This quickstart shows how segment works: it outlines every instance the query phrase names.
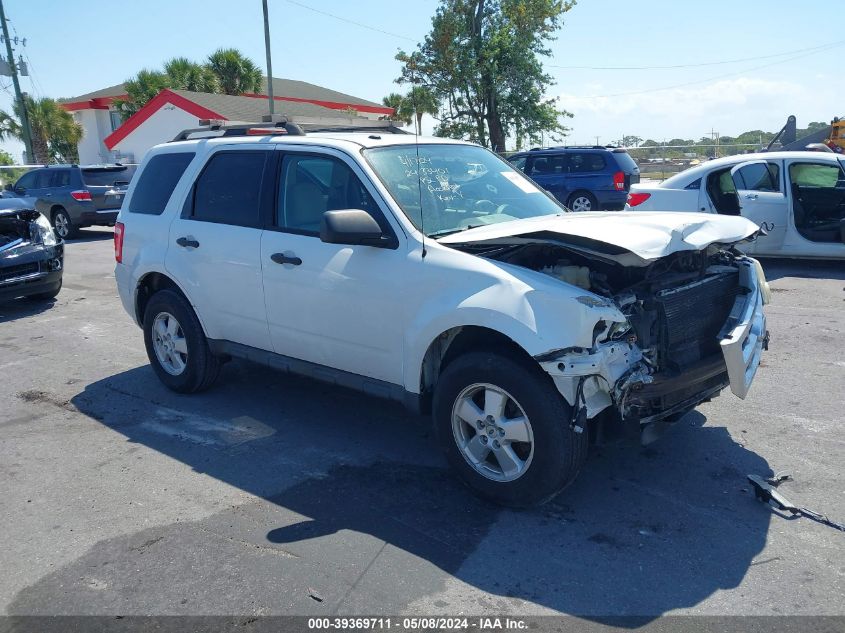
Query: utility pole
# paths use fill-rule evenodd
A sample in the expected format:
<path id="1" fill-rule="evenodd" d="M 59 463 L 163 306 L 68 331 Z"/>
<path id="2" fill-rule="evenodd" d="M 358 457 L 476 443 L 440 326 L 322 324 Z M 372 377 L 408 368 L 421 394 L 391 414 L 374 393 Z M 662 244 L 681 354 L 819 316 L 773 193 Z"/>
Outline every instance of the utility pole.
<path id="1" fill-rule="evenodd" d="M 270 40 L 269 30 L 268 7 L 267 0 L 262 0 L 264 27 L 264 32 L 266 56 L 267 80 L 267 87 L 269 103 L 269 111 L 271 118 L 274 113 L 273 76 L 272 71 Z"/>
<path id="2" fill-rule="evenodd" d="M 4 8 L 1 0 L 0 1 L 0 22 L 2 22 L 2 33 L 6 45 L 7 61 L 11 75 L 16 96 L 20 109 L 21 126 L 23 133 L 23 137 L 27 158 L 27 162 L 31 163 L 35 160 L 32 149 L 31 130 L 25 101 L 21 92 L 17 72 L 17 67 L 13 55 Z"/>

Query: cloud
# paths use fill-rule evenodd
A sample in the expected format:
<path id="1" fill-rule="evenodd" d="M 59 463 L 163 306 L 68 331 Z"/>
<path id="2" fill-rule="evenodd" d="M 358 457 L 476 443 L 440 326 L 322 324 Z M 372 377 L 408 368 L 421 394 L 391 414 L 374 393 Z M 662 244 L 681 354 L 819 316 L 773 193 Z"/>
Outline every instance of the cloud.
<path id="1" fill-rule="evenodd" d="M 565 93 L 559 95 L 559 106 L 575 114 L 573 122 L 577 135 L 608 134 L 606 141 L 623 131 L 641 136 L 699 138 L 713 126 L 724 135 L 735 135 L 747 130 L 758 129 L 777 131 L 790 113 L 797 115 L 799 126 L 805 125 L 811 120 L 829 120 L 835 113 L 825 111 L 824 104 L 834 103 L 832 88 L 823 85 L 809 89 L 797 81 L 773 80 L 739 77 L 702 85 L 650 92 L 612 96 L 586 97 Z M 616 87 L 593 84 L 586 94 L 599 95 L 627 92 Z"/>

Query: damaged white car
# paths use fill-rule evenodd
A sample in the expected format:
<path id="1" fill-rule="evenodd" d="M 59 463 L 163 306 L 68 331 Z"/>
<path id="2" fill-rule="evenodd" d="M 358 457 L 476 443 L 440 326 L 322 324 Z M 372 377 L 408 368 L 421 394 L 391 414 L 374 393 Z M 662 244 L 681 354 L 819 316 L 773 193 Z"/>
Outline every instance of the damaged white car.
<path id="1" fill-rule="evenodd" d="M 567 213 L 557 202 L 498 156 L 473 144 L 368 130 L 364 133 L 304 132 L 296 125 L 280 123 L 274 128 L 217 128 L 220 138 L 179 140 L 152 149 L 131 186 L 115 230 L 118 287 L 125 307 L 143 329 L 151 365 L 167 387 L 186 393 L 210 387 L 225 359 L 236 356 L 403 402 L 417 412 L 432 413 L 439 440 L 456 472 L 478 493 L 504 505 L 527 506 L 547 501 L 574 480 L 585 460 L 589 443 L 619 433 L 646 433 L 678 418 L 728 387 L 740 399 L 746 396 L 768 338 L 763 307 L 769 291 L 759 265 L 733 247 L 756 236 L 759 227 L 744 218 L 677 213 Z"/>

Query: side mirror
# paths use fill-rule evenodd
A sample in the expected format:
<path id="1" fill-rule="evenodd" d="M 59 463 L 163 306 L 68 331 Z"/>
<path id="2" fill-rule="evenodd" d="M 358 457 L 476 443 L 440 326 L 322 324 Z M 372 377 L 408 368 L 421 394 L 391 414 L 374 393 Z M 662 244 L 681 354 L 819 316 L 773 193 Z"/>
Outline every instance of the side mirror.
<path id="1" fill-rule="evenodd" d="M 327 211 L 323 214 L 320 230 L 320 238 L 322 242 L 333 244 L 352 245 L 362 245 L 385 248 L 397 248 L 396 240 L 391 236 L 385 235 L 376 220 L 366 211 L 357 209 Z"/>
<path id="2" fill-rule="evenodd" d="M 11 183 L 7 183 L 4 187 L 4 190 L 9 191 L 13 191 L 14 189 L 13 185 Z"/>

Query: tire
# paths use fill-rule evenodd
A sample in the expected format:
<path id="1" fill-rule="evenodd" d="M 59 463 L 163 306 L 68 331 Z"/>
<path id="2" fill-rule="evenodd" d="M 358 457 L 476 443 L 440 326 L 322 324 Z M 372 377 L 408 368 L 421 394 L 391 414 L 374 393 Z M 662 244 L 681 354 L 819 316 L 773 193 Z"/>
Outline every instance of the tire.
<path id="1" fill-rule="evenodd" d="M 586 191 L 577 191 L 571 195 L 567 201 L 566 206 L 572 210 L 577 212 L 598 211 L 598 203 L 595 197 L 590 193 Z"/>
<path id="2" fill-rule="evenodd" d="M 181 294 L 173 290 L 161 290 L 153 295 L 146 306 L 143 322 L 144 340 L 149 360 L 159 379 L 170 389 L 179 393 L 193 393 L 207 389 L 215 382 L 221 366 L 220 359 L 212 354 L 200 323 L 191 306 Z"/>
<path id="3" fill-rule="evenodd" d="M 441 375 L 434 392 L 433 413 L 436 436 L 450 464 L 464 482 L 478 495 L 500 505 L 518 508 L 534 506 L 547 502 L 574 481 L 587 457 L 588 433 L 576 433 L 569 428 L 571 408 L 557 391 L 551 380 L 541 369 L 508 357 L 488 352 L 473 352 L 460 357 L 448 365 Z M 495 404 L 503 395 L 506 399 L 503 416 L 490 420 L 487 415 L 497 410 Z M 488 451 L 481 462 L 471 463 L 485 453 L 477 452 L 481 441 Z M 521 472 L 517 471 L 512 453 L 522 462 Z M 474 417 L 477 412 L 486 415 L 468 423 L 466 417 Z M 515 424 L 521 415 L 529 421 L 527 425 Z M 505 444 L 510 444 L 510 451 L 506 454 Z"/>
<path id="4" fill-rule="evenodd" d="M 62 281 L 60 280 L 53 290 L 48 291 L 35 294 L 29 295 L 25 298 L 32 301 L 46 301 L 53 300 L 59 293 L 62 287 Z"/>
<path id="5" fill-rule="evenodd" d="M 71 239 L 76 237 L 79 235 L 79 231 L 78 227 L 74 225 L 67 211 L 63 208 L 60 208 L 52 213 L 52 222 L 54 230 L 59 238 L 63 240 Z"/>

